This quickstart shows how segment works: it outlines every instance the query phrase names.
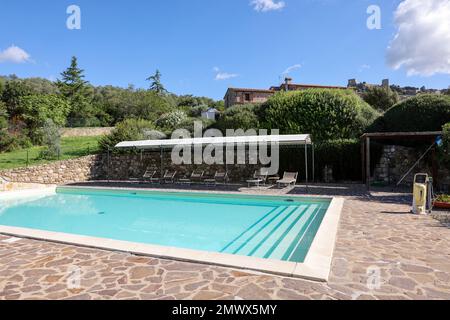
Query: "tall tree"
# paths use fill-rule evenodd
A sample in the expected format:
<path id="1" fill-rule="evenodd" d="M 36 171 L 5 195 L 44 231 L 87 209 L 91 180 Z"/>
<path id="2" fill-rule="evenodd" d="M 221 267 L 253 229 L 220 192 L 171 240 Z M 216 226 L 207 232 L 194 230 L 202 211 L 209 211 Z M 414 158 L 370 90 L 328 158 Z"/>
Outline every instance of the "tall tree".
<path id="1" fill-rule="evenodd" d="M 146 79 L 148 81 L 150 81 L 150 91 L 153 91 L 159 94 L 162 94 L 167 92 L 167 90 L 166 90 L 161 82 L 161 78 L 162 76 L 159 70 L 156 70 L 155 74 Z"/>
<path id="2" fill-rule="evenodd" d="M 22 113 L 20 102 L 21 98 L 31 94 L 32 92 L 28 86 L 24 84 L 24 82 L 20 80 L 11 80 L 6 82 L 5 86 L 2 93 L 2 99 L 5 104 L 10 117 L 14 119 L 18 118 Z"/>
<path id="3" fill-rule="evenodd" d="M 79 68 L 76 56 L 72 57 L 70 66 L 66 70 L 61 73 L 61 78 L 63 79 L 57 81 L 57 85 L 60 90 L 62 95 L 71 100 L 75 95 L 84 93 L 85 87 L 88 82 L 84 80 L 84 70 Z"/>
<path id="4" fill-rule="evenodd" d="M 57 85 L 61 93 L 68 101 L 71 107 L 71 111 L 68 117 L 67 122 L 68 125 L 74 127 L 82 127 L 86 126 L 97 125 L 98 120 L 95 115 L 96 115 L 92 102 L 92 97 L 88 91 L 88 82 L 84 80 L 84 70 L 78 67 L 78 62 L 76 57 L 72 57 L 70 66 L 66 70 L 61 73 L 61 80 L 57 80 Z"/>

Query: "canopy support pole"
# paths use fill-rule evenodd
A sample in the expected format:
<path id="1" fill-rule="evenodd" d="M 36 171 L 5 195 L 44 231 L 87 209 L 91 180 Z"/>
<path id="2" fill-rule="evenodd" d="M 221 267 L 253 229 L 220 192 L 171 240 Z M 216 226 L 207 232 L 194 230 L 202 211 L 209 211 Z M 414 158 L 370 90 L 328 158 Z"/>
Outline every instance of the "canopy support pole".
<path id="1" fill-rule="evenodd" d="M 368 136 L 366 139 L 366 180 L 367 190 L 370 191 L 371 179 L 371 168 L 370 157 L 371 159 L 370 150 L 370 144 L 371 140 Z"/>
<path id="2" fill-rule="evenodd" d="M 312 182 L 315 183 L 315 146 L 316 145 L 312 144 L 312 171 L 313 169 L 312 174 Z"/>
<path id="3" fill-rule="evenodd" d="M 163 148 L 161 145 L 160 150 L 160 172 L 161 176 L 160 174 L 161 179 L 162 179 L 164 175 L 163 160 Z"/>
<path id="4" fill-rule="evenodd" d="M 306 188 L 307 193 L 308 191 L 308 185 L 309 181 L 307 180 L 309 180 L 308 173 L 308 147 L 306 143 L 305 144 L 305 172 Z"/>
<path id="5" fill-rule="evenodd" d="M 110 149 L 108 146 L 107 155 L 107 179 L 109 183 L 110 181 Z"/>

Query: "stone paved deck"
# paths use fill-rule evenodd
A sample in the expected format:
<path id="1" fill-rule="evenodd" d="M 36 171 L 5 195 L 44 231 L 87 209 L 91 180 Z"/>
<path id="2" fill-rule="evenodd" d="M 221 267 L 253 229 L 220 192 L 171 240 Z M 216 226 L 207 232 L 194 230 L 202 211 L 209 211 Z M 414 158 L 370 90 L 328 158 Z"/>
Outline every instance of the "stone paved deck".
<path id="1" fill-rule="evenodd" d="M 329 283 L 321 283 L 204 265 L 144 257 L 127 254 L 25 239 L 9 242 L 10 237 L 0 234 L 0 299 L 450 299 L 450 228 L 429 217 L 421 217 L 408 214 L 410 198 L 404 195 L 378 191 L 369 195 L 359 186 L 317 186 L 309 189 L 314 194 L 343 196 L 347 199 L 341 219 L 331 275 Z M 244 192 L 281 193 L 277 190 L 242 190 Z M 287 193 L 303 193 L 305 189 L 297 188 Z"/>

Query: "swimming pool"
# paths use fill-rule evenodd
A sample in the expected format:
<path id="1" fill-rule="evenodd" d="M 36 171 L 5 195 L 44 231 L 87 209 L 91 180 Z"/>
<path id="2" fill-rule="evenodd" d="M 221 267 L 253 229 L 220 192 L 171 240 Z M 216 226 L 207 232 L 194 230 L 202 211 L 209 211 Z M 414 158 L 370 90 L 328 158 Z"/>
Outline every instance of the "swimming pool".
<path id="1" fill-rule="evenodd" d="M 172 248 L 186 249 L 195 252 L 205 252 L 295 263 L 304 263 L 315 237 L 330 206 L 331 199 L 287 197 L 250 196 L 221 194 L 157 192 L 131 190 L 111 190 L 61 187 L 54 193 L 33 198 L 15 199 L 0 199 L 0 226 L 14 227 L 107 239 Z"/>

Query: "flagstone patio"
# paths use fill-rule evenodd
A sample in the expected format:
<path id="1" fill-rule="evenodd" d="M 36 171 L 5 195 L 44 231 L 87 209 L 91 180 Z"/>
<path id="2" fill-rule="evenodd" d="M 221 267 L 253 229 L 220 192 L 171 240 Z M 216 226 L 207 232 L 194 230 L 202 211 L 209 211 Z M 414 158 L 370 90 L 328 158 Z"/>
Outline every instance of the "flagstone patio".
<path id="1" fill-rule="evenodd" d="M 0 234 L 0 299 L 450 299 L 450 227 L 430 217 L 409 215 L 409 196 L 380 190 L 367 194 L 362 186 L 313 186 L 308 190 L 315 195 L 344 196 L 346 200 L 339 228 L 330 281 L 325 283 L 261 274 L 226 268 L 138 256 L 127 254 L 27 239 L 16 239 Z M 280 194 L 280 190 L 268 190 L 242 189 L 241 192 L 272 194 Z M 288 194 L 305 193 L 304 188 L 287 190 Z"/>

